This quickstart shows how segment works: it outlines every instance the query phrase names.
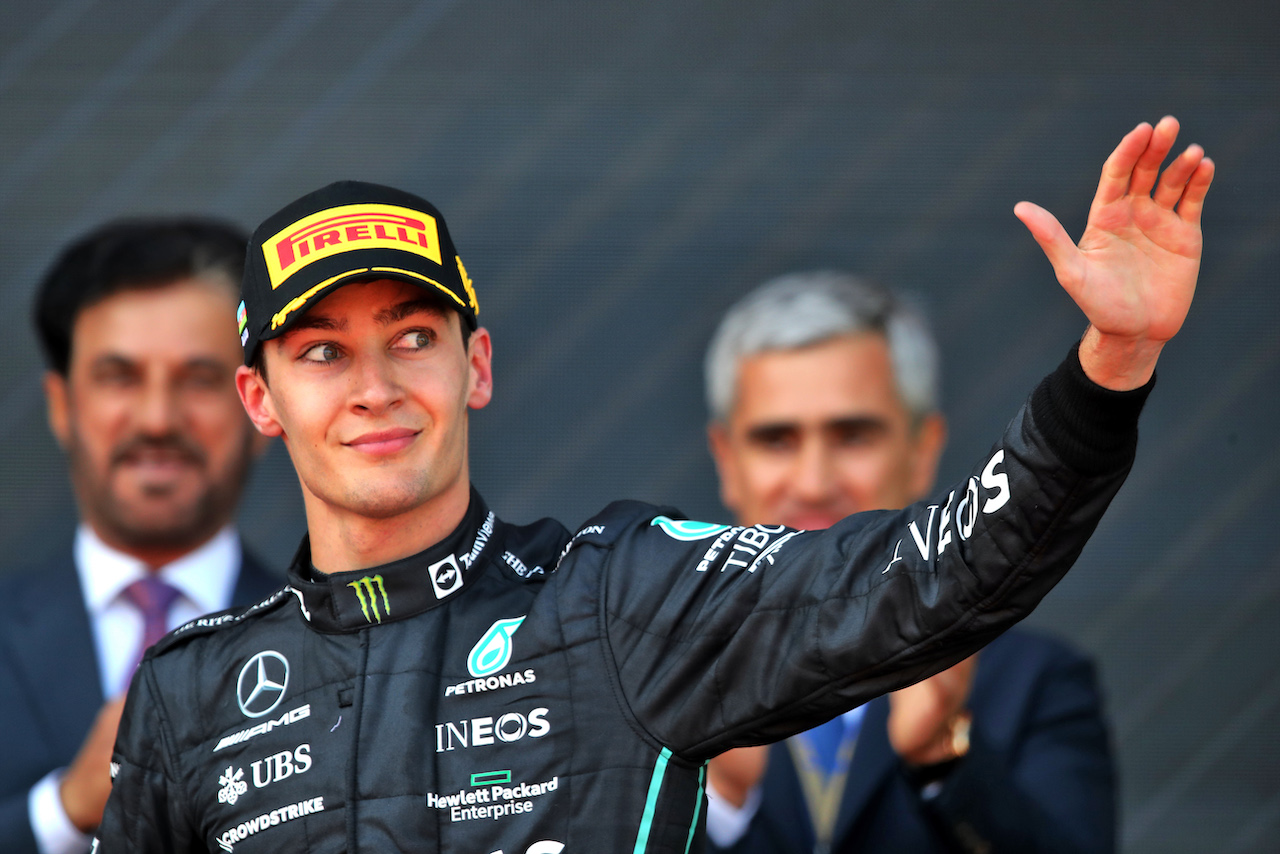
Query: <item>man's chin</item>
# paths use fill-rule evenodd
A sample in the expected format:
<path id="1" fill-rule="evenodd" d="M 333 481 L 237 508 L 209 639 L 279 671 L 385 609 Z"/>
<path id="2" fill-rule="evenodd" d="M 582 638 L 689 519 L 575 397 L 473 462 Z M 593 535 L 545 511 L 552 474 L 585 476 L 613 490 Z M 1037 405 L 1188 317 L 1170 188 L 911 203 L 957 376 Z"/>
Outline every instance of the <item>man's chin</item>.
<path id="1" fill-rule="evenodd" d="M 117 483 L 117 489 L 105 497 L 106 503 L 98 513 L 119 536 L 138 546 L 168 547 L 199 542 L 212 532 L 208 529 L 217 527 L 213 519 L 216 500 L 203 484 L 188 481 L 183 483 Z"/>
<path id="2" fill-rule="evenodd" d="M 425 479 L 412 479 L 406 482 L 397 480 L 375 484 L 364 483 L 361 488 L 350 493 L 342 503 L 346 511 L 368 519 L 391 519 L 414 511 L 430 501 L 432 493 Z"/>
<path id="3" fill-rule="evenodd" d="M 193 518 L 192 514 L 175 517 L 167 516 L 159 519 L 153 516 L 141 517 L 121 514 L 108 522 L 111 536 L 127 547 L 146 550 L 161 549 L 187 549 L 194 548 L 214 533 L 209 523 Z"/>

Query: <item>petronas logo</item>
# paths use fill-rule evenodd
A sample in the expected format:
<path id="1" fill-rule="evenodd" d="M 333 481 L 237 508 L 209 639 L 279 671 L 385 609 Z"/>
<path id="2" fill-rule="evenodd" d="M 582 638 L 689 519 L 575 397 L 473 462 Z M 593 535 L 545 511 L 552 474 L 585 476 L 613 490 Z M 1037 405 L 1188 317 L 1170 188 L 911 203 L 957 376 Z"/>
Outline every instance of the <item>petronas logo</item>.
<path id="1" fill-rule="evenodd" d="M 526 618 L 523 616 L 496 621 L 472 649 L 468 658 L 468 669 L 472 676 L 479 678 L 499 672 L 507 666 L 512 654 L 512 636 Z"/>
<path id="2" fill-rule="evenodd" d="M 384 615 L 390 615 L 389 599 L 385 589 L 382 575 L 364 577 L 348 584 L 356 593 L 364 616 L 367 622 L 371 623 L 376 622 L 381 623 Z M 375 593 L 375 586 L 377 592 L 381 594 L 381 610 L 379 600 Z"/>

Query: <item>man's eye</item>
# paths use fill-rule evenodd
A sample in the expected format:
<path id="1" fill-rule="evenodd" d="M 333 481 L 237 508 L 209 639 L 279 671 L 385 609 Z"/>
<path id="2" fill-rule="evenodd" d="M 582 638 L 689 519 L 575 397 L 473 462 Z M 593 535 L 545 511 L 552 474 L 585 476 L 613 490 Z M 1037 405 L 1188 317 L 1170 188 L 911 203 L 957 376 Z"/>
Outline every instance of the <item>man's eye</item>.
<path id="1" fill-rule="evenodd" d="M 94 379 L 98 384 L 117 387 L 129 385 L 136 383 L 138 378 L 134 373 L 122 370 L 107 370 L 94 373 Z"/>
<path id="2" fill-rule="evenodd" d="M 796 445 L 796 437 L 792 431 L 782 429 L 780 430 L 763 430 L 754 432 L 751 436 L 752 443 L 761 449 L 780 452 L 791 450 Z"/>
<path id="3" fill-rule="evenodd" d="M 223 387 L 226 381 L 225 375 L 221 372 L 209 370 L 197 370 L 187 373 L 184 379 L 184 384 L 190 388 L 211 389 L 217 389 Z"/>
<path id="4" fill-rule="evenodd" d="M 857 448 L 871 446 L 885 439 L 888 434 L 887 423 L 876 420 L 860 420 L 847 423 L 839 424 L 832 428 L 831 437 L 838 446 L 848 448 Z"/>
<path id="5" fill-rule="evenodd" d="M 430 332 L 426 330 L 413 330 L 403 334 L 394 342 L 393 349 L 410 350 L 416 350 L 423 349 L 430 346 L 434 339 L 434 335 Z"/>
<path id="6" fill-rule="evenodd" d="M 315 345 L 303 353 L 302 358 L 304 360 L 315 362 L 330 362 L 339 358 L 340 353 L 336 346 L 325 343 Z"/>
<path id="7" fill-rule="evenodd" d="M 836 436 L 836 440 L 838 444 L 844 447 L 857 447 L 869 444 L 873 436 L 873 432 L 865 429 L 853 428 L 855 429 L 844 429 L 837 432 Z"/>

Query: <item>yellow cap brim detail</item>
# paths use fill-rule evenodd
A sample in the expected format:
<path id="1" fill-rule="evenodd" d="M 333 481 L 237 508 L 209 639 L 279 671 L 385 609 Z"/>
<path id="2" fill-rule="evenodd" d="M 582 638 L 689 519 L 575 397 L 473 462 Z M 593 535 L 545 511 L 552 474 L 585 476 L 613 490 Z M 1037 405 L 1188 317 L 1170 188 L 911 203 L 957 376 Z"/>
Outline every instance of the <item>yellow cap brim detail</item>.
<path id="1" fill-rule="evenodd" d="M 449 297 L 460 306 L 464 308 L 468 307 L 466 303 L 462 299 L 446 286 L 424 275 L 411 271 L 398 268 L 382 267 L 374 267 L 368 269 L 372 272 L 379 272 L 392 273 L 398 276 L 406 276 L 431 284 Z"/>
<path id="2" fill-rule="evenodd" d="M 304 307 L 313 297 L 333 284 L 345 278 L 370 273 L 389 273 L 399 277 L 409 277 L 429 284 L 448 296 L 461 307 L 466 308 L 467 304 L 443 284 L 423 275 L 399 268 L 381 267 L 370 267 L 351 270 L 324 280 L 293 299 L 272 317 L 271 329 L 276 330 L 284 325 L 289 315 Z"/>

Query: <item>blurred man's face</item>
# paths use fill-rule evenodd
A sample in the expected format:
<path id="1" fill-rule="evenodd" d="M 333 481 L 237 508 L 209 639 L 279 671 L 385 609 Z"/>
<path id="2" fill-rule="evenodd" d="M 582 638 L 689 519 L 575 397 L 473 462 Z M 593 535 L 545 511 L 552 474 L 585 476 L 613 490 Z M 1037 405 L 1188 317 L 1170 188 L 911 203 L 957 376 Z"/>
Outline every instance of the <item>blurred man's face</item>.
<path id="1" fill-rule="evenodd" d="M 924 496 L 931 489 L 945 435 L 942 418 L 932 414 L 915 427 L 896 390 L 887 341 L 879 334 L 846 335 L 804 348 L 763 352 L 740 361 L 734 404 L 726 423 L 710 427 L 710 441 L 721 481 L 722 500 L 742 524 L 782 524 L 810 530 L 824 528 L 857 511 L 900 508 Z"/>
<path id="2" fill-rule="evenodd" d="M 84 309 L 74 323 L 68 376 L 45 375 L 51 427 L 68 455 L 72 480 L 83 517 L 107 543 L 131 552 L 184 551 L 203 543 L 232 518 L 254 450 L 255 435 L 239 401 L 234 382 L 235 371 L 242 358 L 236 329 L 234 289 L 225 281 L 190 279 L 161 287 L 120 292 Z"/>
<path id="3" fill-rule="evenodd" d="M 246 407 L 263 433 L 282 436 L 300 480 L 312 529 L 351 517 L 388 519 L 432 508 L 441 497 L 466 505 L 468 494 L 468 409 L 486 406 L 491 390 L 489 333 L 479 328 L 464 345 L 459 314 L 428 299 L 421 288 L 391 279 L 346 285 L 325 296 L 283 336 L 264 342 L 266 381 L 252 371 L 242 370 L 240 379 Z"/>

